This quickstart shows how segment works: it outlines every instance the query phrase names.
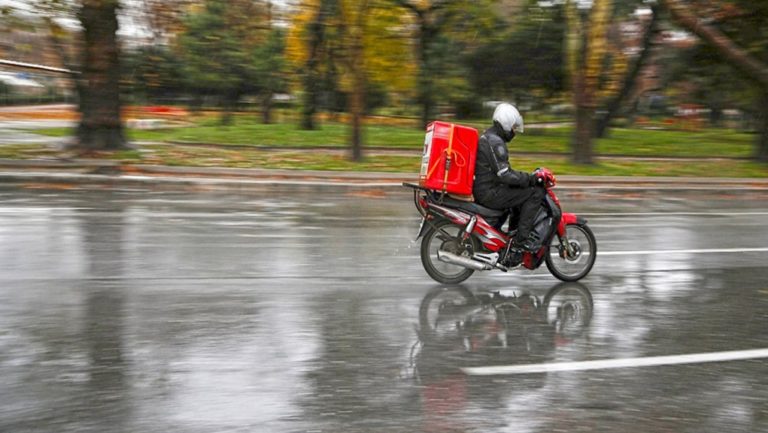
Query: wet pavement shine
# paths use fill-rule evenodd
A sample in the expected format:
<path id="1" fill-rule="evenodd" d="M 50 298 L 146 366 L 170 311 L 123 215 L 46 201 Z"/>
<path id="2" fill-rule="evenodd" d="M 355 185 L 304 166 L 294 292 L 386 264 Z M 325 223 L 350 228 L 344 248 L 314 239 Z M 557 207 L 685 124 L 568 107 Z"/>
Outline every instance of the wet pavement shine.
<path id="1" fill-rule="evenodd" d="M 139 191 L 20 190 L 0 190 L 0 432 L 10 432 L 768 432 L 768 361 L 763 357 L 719 361 L 719 353 L 768 348 L 768 232 L 764 231 L 768 209 L 762 202 L 709 200 L 700 198 L 563 200 L 564 208 L 587 217 L 598 241 L 598 260 L 591 274 L 579 283 L 561 283 L 545 271 L 475 274 L 462 286 L 444 286 L 431 281 L 420 265 L 418 244 L 412 242 L 419 220 L 408 193 L 373 196 L 244 195 Z M 474 375 L 473 368 L 552 364 L 578 366 L 584 361 L 670 357 L 707 353 L 711 362 L 676 363 L 663 361 L 657 365 L 521 374 Z"/>

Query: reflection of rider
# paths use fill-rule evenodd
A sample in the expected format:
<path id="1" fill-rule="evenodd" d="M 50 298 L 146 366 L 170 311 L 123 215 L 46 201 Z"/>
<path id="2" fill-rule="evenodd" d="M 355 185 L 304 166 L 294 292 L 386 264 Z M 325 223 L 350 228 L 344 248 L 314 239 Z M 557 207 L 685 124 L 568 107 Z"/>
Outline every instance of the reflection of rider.
<path id="1" fill-rule="evenodd" d="M 519 133 L 523 133 L 523 118 L 515 107 L 505 102 L 497 106 L 493 115 L 493 126 L 484 132 L 479 140 L 475 170 L 475 179 L 473 189 L 473 194 L 478 203 L 492 209 L 503 210 L 519 208 L 519 221 L 513 247 L 518 249 L 532 251 L 534 242 L 529 237 L 537 211 L 545 194 L 545 189 L 538 187 L 543 183 L 542 179 L 534 174 L 513 170 L 510 165 L 507 144 Z"/>

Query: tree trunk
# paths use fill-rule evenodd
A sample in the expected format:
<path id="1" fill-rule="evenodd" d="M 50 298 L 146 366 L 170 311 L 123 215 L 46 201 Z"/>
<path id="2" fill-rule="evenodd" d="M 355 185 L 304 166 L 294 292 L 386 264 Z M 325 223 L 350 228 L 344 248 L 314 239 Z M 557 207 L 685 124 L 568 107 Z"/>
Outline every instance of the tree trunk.
<path id="1" fill-rule="evenodd" d="M 360 162 L 364 159 L 362 151 L 363 141 L 362 133 L 363 125 L 363 118 L 365 110 L 366 82 L 366 74 L 363 37 L 365 31 L 366 19 L 368 12 L 368 0 L 359 0 L 355 16 L 356 17 L 354 25 L 350 32 L 352 57 L 354 64 L 352 68 L 352 90 L 349 99 L 349 109 L 351 117 L 351 161 Z"/>
<path id="2" fill-rule="evenodd" d="M 273 94 L 268 92 L 267 94 L 262 97 L 262 105 L 261 109 L 262 121 L 263 124 L 272 124 L 272 100 Z"/>
<path id="3" fill-rule="evenodd" d="M 322 0 L 321 1 L 315 20 L 309 24 L 309 51 L 303 79 L 304 89 L 301 128 L 307 130 L 312 130 L 316 129 L 315 116 L 317 108 L 319 88 L 318 83 L 320 79 L 319 69 L 321 50 L 325 35 L 324 30 L 326 14 L 326 1 Z"/>
<path id="4" fill-rule="evenodd" d="M 305 73 L 304 84 L 303 104 L 302 115 L 301 128 L 305 130 L 312 130 L 316 129 L 315 119 L 314 117 L 317 110 L 318 89 L 317 82 L 318 74 L 311 68 L 316 68 L 311 61 L 307 68 L 312 72 Z"/>
<path id="5" fill-rule="evenodd" d="M 221 126 L 228 126 L 233 124 L 233 114 L 237 108 L 237 103 L 239 99 L 239 92 L 226 92 L 223 98 L 222 105 L 222 111 L 220 121 Z"/>
<path id="6" fill-rule="evenodd" d="M 350 97 L 351 125 L 351 160 L 355 162 L 360 162 L 364 159 L 362 150 L 363 144 L 363 125 L 365 92 L 364 83 L 359 83 L 356 76 L 355 89 Z"/>
<path id="7" fill-rule="evenodd" d="M 119 85 L 120 68 L 119 59 L 119 48 L 116 34 L 118 27 L 117 16 L 118 0 L 84 0 L 78 16 L 83 28 L 84 47 L 79 89 L 81 118 L 76 135 L 78 148 L 84 151 L 124 149 L 128 147 L 124 134 L 122 121 Z"/>
<path id="8" fill-rule="evenodd" d="M 577 76 L 574 83 L 575 119 L 576 124 L 574 128 L 573 143 L 573 162 L 580 164 L 593 164 L 593 134 L 595 106 L 593 102 L 593 97 L 590 90 L 584 85 L 584 76 Z"/>
<path id="9" fill-rule="evenodd" d="M 761 96 L 758 100 L 758 121 L 757 125 L 758 133 L 756 138 L 755 155 L 755 159 L 760 162 L 768 163 L 768 90 L 764 90 Z"/>
<path id="10" fill-rule="evenodd" d="M 576 0 L 569 0 L 565 6 L 566 21 L 568 28 L 566 35 L 566 62 L 571 82 L 576 119 L 576 123 L 572 141 L 573 153 L 573 161 L 580 164 L 593 164 L 593 150 L 594 116 L 596 105 L 596 95 L 607 45 L 606 34 L 612 11 L 613 0 L 594 0 L 588 22 L 583 23 L 576 5 Z"/>

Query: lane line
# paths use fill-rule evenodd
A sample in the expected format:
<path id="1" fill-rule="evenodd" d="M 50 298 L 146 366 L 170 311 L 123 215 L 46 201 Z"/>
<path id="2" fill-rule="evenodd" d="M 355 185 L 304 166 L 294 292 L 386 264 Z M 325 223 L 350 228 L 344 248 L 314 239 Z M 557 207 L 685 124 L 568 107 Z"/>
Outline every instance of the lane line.
<path id="1" fill-rule="evenodd" d="M 768 215 L 768 211 L 754 211 L 734 212 L 720 211 L 698 212 L 692 212 L 614 212 L 602 212 L 591 213 L 587 212 L 582 214 L 578 213 L 576 214 L 585 217 L 623 217 L 646 216 L 759 216 Z"/>
<path id="2" fill-rule="evenodd" d="M 768 248 L 723 248 L 721 249 L 697 249 L 675 250 L 658 250 L 624 251 L 610 251 L 604 252 L 598 251 L 597 256 L 616 256 L 639 255 L 673 254 L 701 254 L 724 253 L 739 253 L 762 252 L 768 252 Z"/>
<path id="3" fill-rule="evenodd" d="M 501 366 L 473 367 L 461 368 L 465 374 L 474 376 L 507 375 L 577 371 L 643 367 L 733 361 L 768 358 L 768 348 L 760 349 L 679 355 L 602 360 L 537 364 L 528 364 Z"/>

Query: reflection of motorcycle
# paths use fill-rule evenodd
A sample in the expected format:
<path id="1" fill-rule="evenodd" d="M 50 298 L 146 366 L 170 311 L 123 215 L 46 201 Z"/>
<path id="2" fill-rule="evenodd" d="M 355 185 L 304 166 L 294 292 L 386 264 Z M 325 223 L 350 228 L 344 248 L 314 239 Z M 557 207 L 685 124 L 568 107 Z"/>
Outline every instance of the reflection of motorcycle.
<path id="1" fill-rule="evenodd" d="M 529 293 L 509 296 L 496 292 L 476 294 L 461 286 L 439 287 L 430 291 L 422 300 L 419 311 L 418 344 L 413 353 L 421 357 L 433 352 L 440 352 L 430 361 L 437 364 L 424 364 L 424 358 L 413 364 L 416 375 L 422 375 L 426 370 L 446 368 L 453 370 L 462 367 L 516 362 L 521 363 L 545 359 L 558 347 L 568 344 L 585 330 L 591 321 L 593 304 L 591 294 L 585 286 L 579 283 L 560 283 L 548 291 L 542 299 Z"/>
<path id="2" fill-rule="evenodd" d="M 547 170 L 548 176 L 545 185 L 547 192 L 535 219 L 532 234 L 535 243 L 533 252 L 517 253 L 510 248 L 519 215 L 511 215 L 506 211 L 493 210 L 474 203 L 455 199 L 436 191 L 405 183 L 403 185 L 414 189 L 414 202 L 423 219 L 417 238 L 422 237 L 421 250 L 421 259 L 426 272 L 436 281 L 447 284 L 455 284 L 464 281 L 476 271 L 497 269 L 507 271 L 521 265 L 532 270 L 544 263 L 553 275 L 563 281 L 578 281 L 589 273 L 595 262 L 597 250 L 596 240 L 586 221 L 574 214 L 562 212 L 559 201 L 552 189 L 555 185 L 555 177 Z M 501 228 L 507 223 L 507 231 Z"/>
<path id="3" fill-rule="evenodd" d="M 420 384 L 422 409 L 425 423 L 422 431 L 431 432 L 463 431 L 461 414 L 468 406 L 468 401 L 498 404 L 509 396 L 509 386 L 519 390 L 537 390 L 544 386 L 545 375 L 528 375 L 510 380 L 464 375 L 462 368 L 506 364 L 522 364 L 547 361 L 558 348 L 569 344 L 586 330 L 591 320 L 593 305 L 591 292 L 581 283 L 559 283 L 540 298 L 529 293 L 507 296 L 497 292 L 476 294 L 461 286 L 438 287 L 428 292 L 421 302 L 419 312 L 418 340 L 411 350 L 410 374 Z"/>

